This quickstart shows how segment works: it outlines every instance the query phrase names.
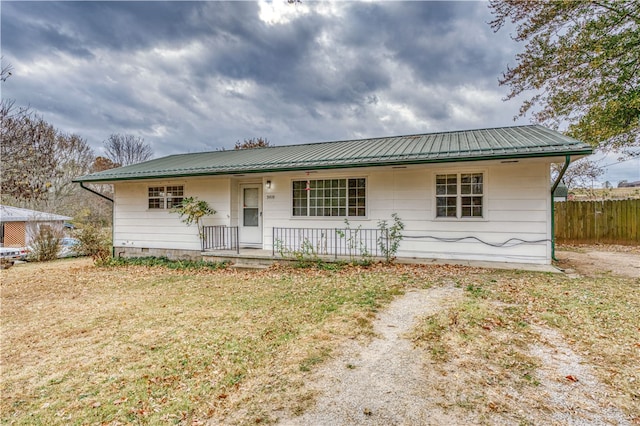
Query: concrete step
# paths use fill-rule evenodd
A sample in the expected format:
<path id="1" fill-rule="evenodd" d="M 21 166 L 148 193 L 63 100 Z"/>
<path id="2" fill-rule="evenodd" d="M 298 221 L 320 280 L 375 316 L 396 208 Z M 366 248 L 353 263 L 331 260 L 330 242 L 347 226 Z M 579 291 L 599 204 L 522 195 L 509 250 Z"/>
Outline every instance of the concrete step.
<path id="1" fill-rule="evenodd" d="M 238 270 L 261 270 L 268 269 L 270 265 L 267 265 L 255 263 L 235 263 L 230 266 L 230 267 Z"/>

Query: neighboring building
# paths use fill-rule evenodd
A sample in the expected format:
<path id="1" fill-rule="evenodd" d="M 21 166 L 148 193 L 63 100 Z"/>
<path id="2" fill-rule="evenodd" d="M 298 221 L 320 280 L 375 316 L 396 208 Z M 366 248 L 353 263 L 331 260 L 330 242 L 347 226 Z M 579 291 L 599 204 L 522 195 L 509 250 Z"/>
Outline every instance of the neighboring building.
<path id="1" fill-rule="evenodd" d="M 636 188 L 640 187 L 640 181 L 636 181 L 632 182 L 621 181 L 618 185 L 618 188 Z"/>
<path id="2" fill-rule="evenodd" d="M 563 183 L 565 182 L 560 182 L 553 194 L 553 200 L 556 201 L 567 201 L 569 194 L 568 187 Z"/>
<path id="3" fill-rule="evenodd" d="M 255 149 L 173 155 L 130 166 L 100 172 L 75 179 L 81 183 L 109 183 L 114 185 L 114 247 L 116 254 L 127 256 L 147 255 L 200 256 L 202 248 L 196 227 L 187 227 L 170 209 L 188 196 L 207 201 L 218 213 L 205 219 L 205 225 L 214 226 L 220 248 L 230 248 L 223 242 L 237 233 L 241 247 L 254 247 L 277 252 L 284 246 L 298 248 L 307 240 L 319 254 L 329 253 L 340 244 L 335 228 L 344 228 L 346 218 L 351 229 L 373 229 L 396 213 L 405 225 L 397 257 L 425 259 L 486 260 L 550 264 L 552 255 L 550 163 L 580 158 L 593 152 L 588 145 L 543 127 L 535 125 L 271 147 Z M 368 242 L 367 251 L 377 245 Z"/>
<path id="4" fill-rule="evenodd" d="M 64 222 L 71 219 L 70 217 L 9 206 L 0 205 L 0 246 L 5 247 L 22 247 L 29 246 L 34 238 L 45 226 L 57 231 L 62 231 L 64 226 Z"/>

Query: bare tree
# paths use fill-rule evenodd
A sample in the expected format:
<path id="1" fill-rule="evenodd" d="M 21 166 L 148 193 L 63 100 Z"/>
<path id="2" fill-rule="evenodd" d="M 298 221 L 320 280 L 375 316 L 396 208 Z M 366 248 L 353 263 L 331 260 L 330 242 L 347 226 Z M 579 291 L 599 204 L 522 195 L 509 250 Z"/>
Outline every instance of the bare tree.
<path id="1" fill-rule="evenodd" d="M 75 178 L 90 173 L 94 160 L 95 154 L 85 139 L 75 134 L 68 135 L 62 134 L 57 135 L 55 149 L 55 154 L 58 172 L 51 182 L 50 194 L 53 201 L 52 205 L 56 205 L 55 201 L 64 204 L 68 203 L 70 197 L 74 197 L 80 189 L 78 185 L 71 181 Z"/>
<path id="2" fill-rule="evenodd" d="M 562 180 L 569 190 L 579 187 L 588 187 L 600 176 L 604 173 L 603 168 L 599 166 L 594 162 L 585 158 L 570 164 L 563 176 Z M 552 166 L 552 178 L 555 180 L 562 168 L 562 164 L 554 163 Z"/>
<path id="3" fill-rule="evenodd" d="M 259 137 L 255 138 L 245 139 L 244 142 L 237 141 L 234 148 L 236 150 L 249 149 L 267 147 L 271 146 L 269 141 L 265 138 Z"/>
<path id="4" fill-rule="evenodd" d="M 49 177 L 47 190 L 36 199 L 18 199 L 10 203 L 22 207 L 74 216 L 77 209 L 86 208 L 88 204 L 78 195 L 83 193 L 80 187 L 71 181 L 77 177 L 89 173 L 94 157 L 93 151 L 84 139 L 75 134 L 67 135 L 56 131 L 55 144 L 53 148 L 53 154 L 55 158 L 55 172 Z M 30 174 L 38 174 L 33 171 L 29 171 Z"/>
<path id="5" fill-rule="evenodd" d="M 106 157 L 112 162 L 120 166 L 127 166 L 149 160 L 153 157 L 153 152 L 151 146 L 145 142 L 143 138 L 126 134 L 112 134 L 104 143 Z"/>
<path id="6" fill-rule="evenodd" d="M 1 195 L 24 200 L 37 200 L 45 197 L 48 190 L 52 185 L 52 180 L 59 175 L 55 154 L 57 133 L 53 126 L 44 121 L 41 117 L 34 114 L 26 108 L 15 108 L 13 101 L 3 101 L 0 107 L 0 156 L 2 160 L 2 178 Z"/>
<path id="7" fill-rule="evenodd" d="M 3 63 L 0 67 L 0 81 L 5 82 L 12 74 L 13 66 L 12 68 L 11 64 L 6 64 L 6 65 Z M 0 62 L 5 62 L 2 60 L 5 58 L 1 57 L 0 58 Z"/>
<path id="8" fill-rule="evenodd" d="M 0 201 L 5 204 L 88 219 L 93 222 L 109 223 L 111 219 L 111 205 L 105 200 L 95 200 L 95 196 L 83 190 L 77 185 L 72 183 L 72 179 L 92 171 L 95 160 L 93 151 L 82 137 L 74 134 L 69 135 L 62 133 L 27 107 L 16 107 L 13 99 L 2 99 L 0 106 Z M 0 68 L 0 80 L 5 81 L 11 74 L 12 66 L 3 64 Z"/>

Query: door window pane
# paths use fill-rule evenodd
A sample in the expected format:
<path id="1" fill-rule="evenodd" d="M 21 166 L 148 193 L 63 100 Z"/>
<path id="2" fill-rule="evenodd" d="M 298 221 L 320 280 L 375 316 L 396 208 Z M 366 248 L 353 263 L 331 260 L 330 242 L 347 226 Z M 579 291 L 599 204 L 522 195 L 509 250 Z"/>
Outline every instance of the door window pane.
<path id="1" fill-rule="evenodd" d="M 259 213 L 258 208 L 244 208 L 244 218 L 243 226 L 248 226 L 257 227 L 258 225 L 258 219 Z"/>
<path id="2" fill-rule="evenodd" d="M 247 227 L 255 227 L 259 226 L 259 188 L 243 188 L 243 226 Z"/>
<path id="3" fill-rule="evenodd" d="M 255 208 L 259 206 L 259 188 L 244 188 L 244 207 Z"/>

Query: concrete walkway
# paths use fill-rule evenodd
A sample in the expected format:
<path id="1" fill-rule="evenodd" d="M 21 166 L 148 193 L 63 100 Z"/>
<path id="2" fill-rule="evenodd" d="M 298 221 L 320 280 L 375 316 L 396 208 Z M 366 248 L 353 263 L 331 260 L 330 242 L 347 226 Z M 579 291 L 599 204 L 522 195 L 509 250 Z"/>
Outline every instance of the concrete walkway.
<path id="1" fill-rule="evenodd" d="M 503 262 L 461 260 L 439 259 L 410 258 L 397 258 L 395 262 L 401 264 L 423 264 L 427 265 L 431 264 L 438 265 L 447 264 L 492 269 L 520 270 L 525 271 L 559 273 L 563 271 L 552 265 L 531 264 L 527 263 Z M 258 266 L 267 266 L 276 262 L 295 262 L 296 260 L 281 258 L 278 253 L 274 256 L 271 250 L 267 250 L 250 248 L 241 248 L 239 254 L 235 251 L 210 251 L 202 252 L 203 260 L 218 261 L 227 261 L 236 264 L 249 267 L 253 265 Z M 349 258 L 326 256 L 317 256 L 325 262 L 341 261 L 349 261 Z M 380 261 L 385 260 L 382 258 L 374 258 L 373 261 Z"/>

